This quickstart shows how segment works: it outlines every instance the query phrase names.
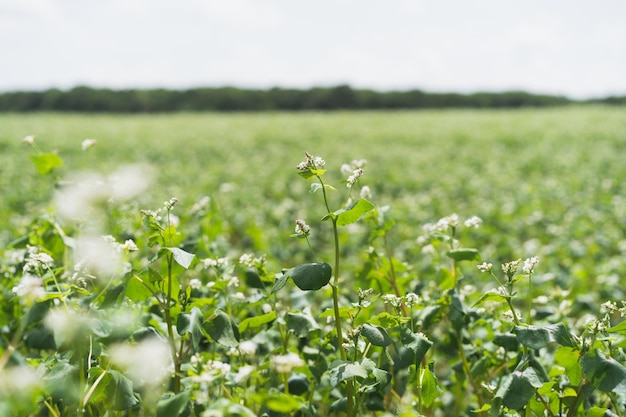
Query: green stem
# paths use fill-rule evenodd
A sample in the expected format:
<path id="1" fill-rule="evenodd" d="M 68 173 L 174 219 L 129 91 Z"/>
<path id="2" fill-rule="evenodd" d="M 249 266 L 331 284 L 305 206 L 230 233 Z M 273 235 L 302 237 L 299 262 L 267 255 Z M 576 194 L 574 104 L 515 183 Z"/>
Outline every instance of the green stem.
<path id="1" fill-rule="evenodd" d="M 168 273 L 167 294 L 164 307 L 164 314 L 167 326 L 168 336 L 172 358 L 175 366 L 174 383 L 173 389 L 176 394 L 180 391 L 180 369 L 181 365 L 179 360 L 175 343 L 175 338 L 173 328 L 173 323 L 171 315 L 172 287 L 173 254 L 168 253 L 167 258 Z"/>

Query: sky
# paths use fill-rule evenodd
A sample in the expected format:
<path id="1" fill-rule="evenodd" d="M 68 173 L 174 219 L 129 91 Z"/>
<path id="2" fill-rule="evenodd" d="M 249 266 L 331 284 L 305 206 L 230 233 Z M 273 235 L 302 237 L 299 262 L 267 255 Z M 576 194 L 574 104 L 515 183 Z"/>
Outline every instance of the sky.
<path id="1" fill-rule="evenodd" d="M 183 88 L 229 86 L 248 88 L 305 88 L 343 84 L 382 91 L 417 89 L 433 92 L 461 92 L 522 90 L 582 99 L 626 94 L 626 0 L 428 0 L 310 0 L 0 0 L 0 91 L 63 89 L 84 85 L 100 88 Z"/>

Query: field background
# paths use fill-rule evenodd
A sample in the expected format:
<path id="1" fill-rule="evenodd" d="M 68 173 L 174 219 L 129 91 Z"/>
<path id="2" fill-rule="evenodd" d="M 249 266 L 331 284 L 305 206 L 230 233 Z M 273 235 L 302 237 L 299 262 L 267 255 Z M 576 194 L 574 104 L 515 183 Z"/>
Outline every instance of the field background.
<path id="1" fill-rule="evenodd" d="M 220 217 L 218 230 L 231 251 L 265 253 L 276 268 L 297 263 L 307 257 L 305 247 L 290 238 L 295 218 L 304 217 L 314 228 L 313 242 L 323 243 L 329 237 L 317 220 L 325 213 L 318 195 L 308 196 L 306 183 L 296 175 L 295 167 L 307 151 L 326 159 L 329 183 L 343 190 L 340 165 L 356 158 L 369 161 L 361 184 L 371 186 L 374 204 L 391 206 L 391 217 L 397 222 L 391 235 L 395 253 L 428 280 L 427 264 L 415 239 L 422 234 L 422 225 L 456 212 L 462 219 L 477 215 L 485 221 L 481 228 L 462 238 L 465 246 L 477 246 L 483 259 L 495 263 L 537 255 L 541 258 L 538 279 L 551 287 L 558 285 L 585 297 L 620 299 L 626 294 L 619 282 L 624 273 L 626 210 L 625 190 L 626 120 L 623 107 L 575 106 L 544 109 L 368 112 L 240 113 L 189 113 L 142 115 L 33 113 L 0 115 L 0 213 L 4 226 L 0 234 L 2 247 L 21 234 L 35 217 L 50 210 L 55 183 L 77 172 L 94 171 L 106 174 L 123 165 L 145 161 L 155 169 L 153 187 L 130 206 L 129 215 L 140 218 L 139 209 L 158 207 L 173 195 L 180 199 L 179 211 L 182 218 L 202 196 L 209 196 Z M 20 142 L 25 135 L 35 135 L 37 145 L 44 151 L 56 150 L 66 164 L 51 177 L 38 176 L 28 157 L 33 151 Z M 80 144 L 86 138 L 97 138 L 97 146 L 83 153 Z M 481 279 L 470 264 L 466 274 Z"/>

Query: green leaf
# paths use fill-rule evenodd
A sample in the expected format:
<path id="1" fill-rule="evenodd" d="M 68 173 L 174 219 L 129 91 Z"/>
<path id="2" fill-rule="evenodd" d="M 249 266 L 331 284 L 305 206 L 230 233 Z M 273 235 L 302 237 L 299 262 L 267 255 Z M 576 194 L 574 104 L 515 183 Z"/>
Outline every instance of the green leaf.
<path id="1" fill-rule="evenodd" d="M 507 300 L 507 296 L 505 296 L 497 292 L 493 291 L 489 291 L 482 296 L 481 297 L 477 302 L 472 305 L 472 307 L 475 307 L 481 305 L 486 302 L 490 301 L 499 302 L 506 302 Z"/>
<path id="2" fill-rule="evenodd" d="M 585 374 L 600 391 L 619 393 L 626 393 L 626 368 L 614 359 L 610 357 L 605 357 L 600 350 L 596 350 L 595 352 L 587 354 L 581 358 L 581 362 L 582 368 Z"/>
<path id="3" fill-rule="evenodd" d="M 284 274 L 280 276 L 275 279 L 271 292 L 273 294 L 277 292 L 283 288 L 286 284 L 290 276 L 283 273 Z"/>
<path id="4" fill-rule="evenodd" d="M 318 290 L 329 283 L 332 273 L 332 269 L 330 265 L 326 263 L 308 263 L 299 265 L 286 271 L 284 275 L 292 278 L 294 282 L 301 290 L 308 291 Z"/>
<path id="5" fill-rule="evenodd" d="M 559 346 L 554 355 L 554 359 L 556 364 L 564 368 L 571 384 L 575 386 L 579 385 L 582 382 L 583 374 L 581 366 L 579 362 L 580 356 L 580 351 L 577 349 L 565 346 Z"/>
<path id="6" fill-rule="evenodd" d="M 42 153 L 40 154 L 31 154 L 30 157 L 31 161 L 34 165 L 39 173 L 43 175 L 47 174 L 51 172 L 56 168 L 63 166 L 63 161 L 60 156 L 54 153 Z"/>
<path id="7" fill-rule="evenodd" d="M 396 316 L 391 314 L 387 312 L 382 312 L 368 320 L 368 323 L 374 326 L 379 326 L 385 328 L 391 328 L 399 326 L 404 323 L 408 322 L 411 318 L 400 316 Z"/>
<path id="8" fill-rule="evenodd" d="M 414 355 L 413 363 L 417 365 L 419 364 L 428 350 L 432 347 L 433 343 L 420 333 L 413 333 L 409 328 L 403 328 L 401 332 L 401 339 L 403 346 L 413 352 L 415 356 Z"/>
<path id="9" fill-rule="evenodd" d="M 524 345 L 533 349 L 538 349 L 544 347 L 551 342 L 555 342 L 563 346 L 575 347 L 575 343 L 573 339 L 563 323 L 559 323 L 555 324 L 542 326 L 529 326 L 525 327 L 517 326 L 511 331 L 516 334 L 516 336 L 519 342 Z"/>
<path id="10" fill-rule="evenodd" d="M 361 333 L 372 345 L 379 346 L 387 346 L 393 343 L 393 340 L 389 336 L 387 332 L 384 328 L 375 326 L 368 323 L 362 325 Z"/>
<path id="11" fill-rule="evenodd" d="M 319 326 L 310 313 L 306 314 L 306 312 L 288 312 L 285 317 L 286 323 L 289 330 L 293 332 L 296 336 L 301 338 L 308 336 L 309 332 L 319 329 Z"/>
<path id="12" fill-rule="evenodd" d="M 206 322 L 203 327 L 212 338 L 218 343 L 228 347 L 237 347 L 239 339 L 239 332 L 237 327 L 227 314 L 220 310 L 216 310 L 213 316 L 213 318 Z"/>
<path id="13" fill-rule="evenodd" d="M 329 370 L 329 382 L 333 387 L 339 384 L 339 382 L 356 377 L 359 377 L 364 379 L 368 377 L 369 373 L 375 368 L 375 364 L 370 359 L 366 358 L 361 363 L 357 362 L 337 361 L 332 364 Z"/>
<path id="14" fill-rule="evenodd" d="M 188 269 L 192 262 L 195 257 L 195 255 L 185 251 L 179 248 L 173 247 L 164 247 L 162 250 L 168 251 L 172 253 L 175 261 L 181 266 L 186 269 Z"/>
<path id="15" fill-rule="evenodd" d="M 447 256 L 452 259 L 458 262 L 463 261 L 468 261 L 477 260 L 480 258 L 478 250 L 474 248 L 456 248 L 458 249 L 453 249 L 447 252 Z"/>
<path id="16" fill-rule="evenodd" d="M 79 401 L 81 389 L 79 381 L 79 370 L 77 366 L 70 364 L 67 360 L 63 359 L 58 361 L 50 370 L 44 378 L 44 382 L 53 399 L 56 401 L 62 400 L 67 405 L 73 404 Z"/>
<path id="17" fill-rule="evenodd" d="M 191 333 L 192 344 L 195 349 L 197 349 L 201 340 L 203 333 L 203 313 L 196 307 L 194 307 L 189 314 L 185 313 L 179 313 L 176 326 L 178 334 L 182 336 L 183 334 Z"/>
<path id="18" fill-rule="evenodd" d="M 127 410 L 139 404 L 139 400 L 133 390 L 133 384 L 131 380 L 119 372 L 114 370 L 104 370 L 101 368 L 92 367 L 90 371 L 90 384 L 94 384 L 99 380 L 98 384 L 91 397 L 89 402 L 102 404 L 108 409 L 118 411 Z"/>
<path id="19" fill-rule="evenodd" d="M 276 319 L 276 311 L 271 311 L 271 312 L 257 316 L 250 317 L 245 319 L 241 321 L 238 327 L 240 333 L 244 332 L 248 329 L 254 329 L 262 326 L 266 324 L 270 323 Z"/>
<path id="20" fill-rule="evenodd" d="M 612 333 L 621 333 L 625 335 L 626 335 L 626 320 L 625 320 L 620 323 L 606 330 L 609 332 Z"/>
<path id="21" fill-rule="evenodd" d="M 367 200 L 363 199 L 360 199 L 351 205 L 345 208 L 336 211 L 332 214 L 336 217 L 337 221 L 337 225 L 342 226 L 348 225 L 354 223 L 360 219 L 363 215 L 370 211 L 374 208 L 373 204 Z"/>
<path id="22" fill-rule="evenodd" d="M 290 413 L 298 409 L 301 405 L 300 400 L 295 396 L 282 393 L 269 394 L 265 399 L 265 406 L 271 410 L 280 413 Z"/>
<path id="23" fill-rule="evenodd" d="M 426 407 L 430 407 L 433 403 L 441 394 L 441 389 L 439 388 L 437 379 L 432 371 L 432 364 L 429 364 L 429 366 L 423 368 L 421 372 L 420 379 L 420 383 L 421 389 L 420 393 L 423 402 Z"/>
<path id="24" fill-rule="evenodd" d="M 519 410 L 523 408 L 528 403 L 535 393 L 535 389 L 521 371 L 515 371 L 507 377 L 496 394 L 496 398 L 501 398 L 503 405 L 510 409 Z"/>
<path id="25" fill-rule="evenodd" d="M 129 280 L 125 291 L 125 295 L 131 300 L 136 302 L 140 302 L 144 301 L 148 299 L 152 296 L 152 292 L 148 288 L 152 289 L 152 291 L 157 292 L 156 288 L 151 284 L 146 282 L 141 278 L 139 276 L 133 275 Z"/>
<path id="26" fill-rule="evenodd" d="M 191 390 L 186 390 L 174 395 L 168 395 L 158 401 L 157 406 L 156 417 L 179 417 L 184 413 L 190 398 Z"/>

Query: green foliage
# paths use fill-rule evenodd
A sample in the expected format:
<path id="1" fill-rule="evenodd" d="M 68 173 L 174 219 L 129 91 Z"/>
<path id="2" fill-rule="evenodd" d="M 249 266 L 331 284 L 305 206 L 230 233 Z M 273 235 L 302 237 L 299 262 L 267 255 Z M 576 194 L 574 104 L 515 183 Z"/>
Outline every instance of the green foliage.
<path id="1" fill-rule="evenodd" d="M 25 212 L 12 212 L 0 252 L 0 295 L 0 414 L 12 415 L 303 416 L 358 416 L 507 415 L 542 416 L 625 415 L 626 306 L 616 277 L 621 276 L 621 179 L 626 178 L 614 159 L 619 142 L 595 125 L 575 130 L 564 148 L 544 122 L 539 124 L 544 139 L 533 144 L 551 153 L 552 160 L 527 150 L 505 129 L 472 139 L 460 136 L 470 126 L 482 126 L 484 115 L 455 113 L 463 128 L 440 123 L 451 115 L 388 114 L 394 123 L 417 118 L 431 136 L 443 129 L 448 140 L 437 139 L 438 150 L 420 142 L 431 161 L 413 153 L 411 164 L 386 163 L 407 153 L 406 148 L 362 149 L 372 160 L 364 176 L 345 182 L 331 164 L 307 154 L 308 167 L 287 163 L 295 182 L 288 181 L 282 164 L 271 164 L 234 127 L 242 115 L 232 115 L 222 132 L 243 155 L 250 185 L 211 166 L 220 158 L 239 158 L 235 151 L 202 163 L 206 173 L 189 178 L 166 164 L 186 155 L 187 147 L 170 148 L 163 159 L 148 145 L 140 149 L 164 167 L 157 185 L 129 197 L 120 192 L 119 171 L 98 177 L 107 186 L 87 194 L 80 219 L 67 215 L 66 200 L 41 191 Z M 21 192 L 48 187 L 65 192 L 81 179 L 63 180 L 71 164 L 98 165 L 88 152 L 79 157 L 59 146 L 65 164 L 52 170 L 56 177 L 39 175 L 35 166 Z M 294 133 L 287 120 L 312 123 L 309 118 L 288 119 L 275 115 L 282 123 L 274 133 L 281 144 L 261 141 L 280 162 L 285 132 Z M 459 163 L 467 141 L 491 154 Z M 593 154 L 581 150 L 578 134 L 601 137 Z M 343 147 L 346 132 L 336 126 L 336 159 L 356 151 Z M 594 179 L 588 174 L 601 166 L 613 167 L 615 178 Z M 296 239 L 289 239 L 294 218 L 318 219 L 308 228 L 297 222 Z M 420 137 L 391 135 L 412 149 Z M 611 113 L 574 110 L 568 116 L 588 114 L 599 120 Z M 366 165 L 357 159 L 341 170 L 344 176 Z M 544 179 L 564 173 L 557 187 L 545 186 Z M 166 202 L 156 210 L 144 210 L 151 198 Z M 496 175 L 505 157 L 511 177 Z M 16 203 L 15 183 L 3 204 Z M 12 150 L 28 165 L 27 151 Z M 179 190 L 180 200 L 159 194 Z M 452 206 L 466 217 L 448 214 Z M 562 113 L 543 113 L 548 121 Z M 264 124 L 250 114 L 245 121 Z M 212 126 L 221 120 L 207 114 Z M 501 113 L 508 124 L 513 114 Z M 324 120 L 343 121 L 335 114 Z"/>

